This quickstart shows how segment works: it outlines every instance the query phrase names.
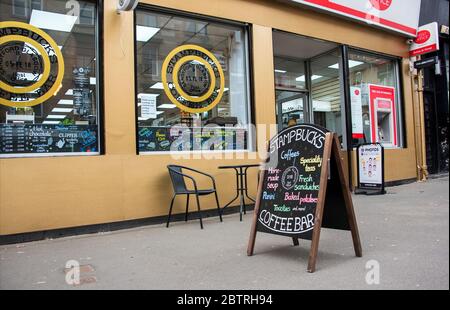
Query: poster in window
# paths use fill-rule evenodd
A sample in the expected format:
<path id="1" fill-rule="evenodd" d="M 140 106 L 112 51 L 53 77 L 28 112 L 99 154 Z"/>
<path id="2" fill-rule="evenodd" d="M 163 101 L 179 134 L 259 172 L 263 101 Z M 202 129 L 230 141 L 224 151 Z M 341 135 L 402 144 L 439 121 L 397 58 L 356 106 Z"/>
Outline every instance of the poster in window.
<path id="1" fill-rule="evenodd" d="M 363 139 L 364 137 L 363 124 L 362 109 L 361 88 L 359 87 L 350 87 L 351 96 L 351 100 L 352 132 L 352 137 L 355 139 Z"/>
<path id="2" fill-rule="evenodd" d="M 156 119 L 157 117 L 156 103 L 157 95 L 153 94 L 140 94 L 139 97 L 140 97 L 141 107 L 141 117 L 144 119 Z"/>

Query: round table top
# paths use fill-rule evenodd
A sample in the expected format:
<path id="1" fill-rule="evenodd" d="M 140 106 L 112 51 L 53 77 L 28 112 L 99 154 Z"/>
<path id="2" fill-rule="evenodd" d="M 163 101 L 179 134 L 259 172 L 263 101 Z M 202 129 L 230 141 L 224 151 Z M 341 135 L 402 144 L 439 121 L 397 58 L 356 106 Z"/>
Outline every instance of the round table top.
<path id="1" fill-rule="evenodd" d="M 254 167 L 258 167 L 261 165 L 259 164 L 240 164 L 238 165 L 228 165 L 220 166 L 217 168 L 222 169 L 226 169 L 245 168 Z"/>

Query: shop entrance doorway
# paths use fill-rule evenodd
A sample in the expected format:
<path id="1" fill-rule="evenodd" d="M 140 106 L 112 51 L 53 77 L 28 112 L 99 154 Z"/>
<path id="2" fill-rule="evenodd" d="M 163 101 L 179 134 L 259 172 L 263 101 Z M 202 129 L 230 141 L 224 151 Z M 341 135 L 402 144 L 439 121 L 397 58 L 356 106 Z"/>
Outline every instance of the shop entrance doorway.
<path id="1" fill-rule="evenodd" d="M 350 176 L 348 163 L 345 106 L 343 64 L 341 48 L 338 44 L 280 31 L 274 29 L 273 33 L 274 67 L 276 102 L 274 107 L 278 131 L 282 130 L 289 126 L 304 123 L 311 123 L 322 126 L 337 133 L 341 147 L 341 153 L 347 177 Z"/>
<path id="2" fill-rule="evenodd" d="M 314 39 L 280 31 L 273 31 L 273 37 L 275 74 L 276 110 L 278 129 L 283 130 L 289 121 L 300 123 L 308 122 L 320 125 L 338 133 L 340 140 L 345 139 L 343 133 L 345 128 L 343 108 L 344 107 L 343 84 L 341 65 L 342 59 L 338 44 Z"/>

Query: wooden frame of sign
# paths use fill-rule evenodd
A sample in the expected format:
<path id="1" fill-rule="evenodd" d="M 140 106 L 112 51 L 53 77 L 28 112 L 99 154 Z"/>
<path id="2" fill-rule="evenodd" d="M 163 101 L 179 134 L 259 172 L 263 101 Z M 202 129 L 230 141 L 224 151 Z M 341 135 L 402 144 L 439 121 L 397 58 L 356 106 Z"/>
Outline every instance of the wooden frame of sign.
<path id="1" fill-rule="evenodd" d="M 328 131 L 324 128 L 313 125 L 304 124 L 285 129 L 270 141 L 267 161 L 264 168 L 260 172 L 260 179 L 247 252 L 248 257 L 253 255 L 257 231 L 287 236 L 292 238 L 294 246 L 299 246 L 299 238 L 311 240 L 311 245 L 307 271 L 311 273 L 315 271 L 321 228 L 330 228 L 351 231 L 355 255 L 361 257 L 362 251 L 358 229 L 351 196 L 340 156 L 340 144 L 336 134 Z M 281 158 L 276 163 L 272 162 L 273 157 Z"/>

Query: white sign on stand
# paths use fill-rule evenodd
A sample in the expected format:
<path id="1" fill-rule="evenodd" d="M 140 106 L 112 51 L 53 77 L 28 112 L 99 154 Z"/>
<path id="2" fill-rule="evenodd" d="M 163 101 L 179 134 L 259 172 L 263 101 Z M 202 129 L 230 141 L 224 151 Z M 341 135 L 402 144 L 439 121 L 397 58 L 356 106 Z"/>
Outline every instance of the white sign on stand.
<path id="1" fill-rule="evenodd" d="M 368 192 L 384 194 L 384 150 L 381 144 L 377 143 L 371 143 L 367 144 L 362 144 L 357 147 L 358 181 L 358 193 L 370 193 Z"/>

